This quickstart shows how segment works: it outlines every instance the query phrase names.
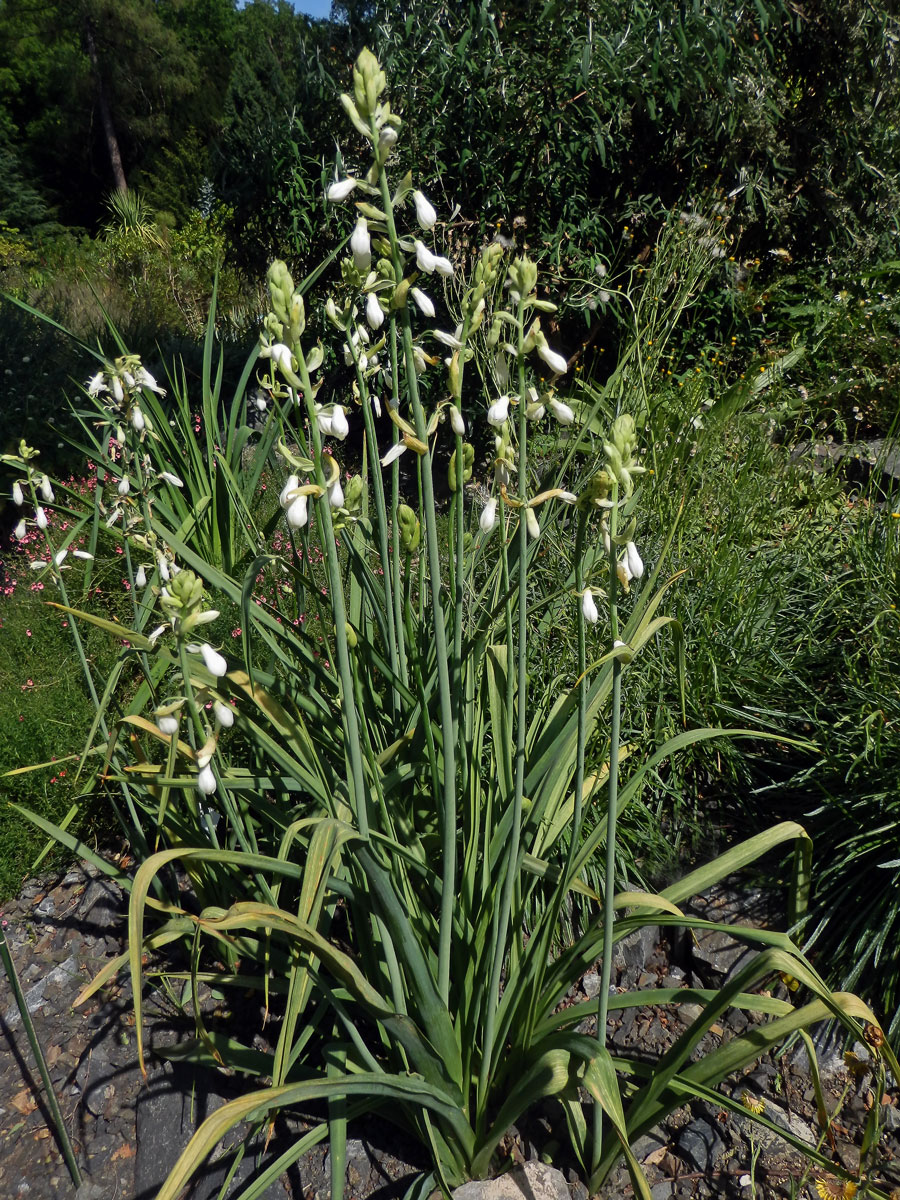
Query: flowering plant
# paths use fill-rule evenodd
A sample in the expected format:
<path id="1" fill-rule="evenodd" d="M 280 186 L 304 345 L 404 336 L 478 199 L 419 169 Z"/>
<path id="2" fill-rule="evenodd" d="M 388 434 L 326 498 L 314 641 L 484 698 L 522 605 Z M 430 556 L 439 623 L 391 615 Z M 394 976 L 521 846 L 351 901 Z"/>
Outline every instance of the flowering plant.
<path id="1" fill-rule="evenodd" d="M 271 555 L 261 550 L 243 573 L 171 505 L 143 504 L 141 523 L 108 529 L 149 554 L 140 609 L 125 656 L 141 677 L 132 703 L 104 741 L 109 770 L 129 799 L 141 866 L 130 880 L 129 952 L 94 980 L 96 989 L 127 961 L 133 977 L 140 1059 L 142 954 L 181 938 L 191 946 L 190 995 L 202 981 L 259 992 L 267 1013 L 277 977 L 276 1043 L 264 1053 L 196 1018 L 193 1058 L 256 1073 L 263 1086 L 221 1108 L 199 1128 L 159 1194 L 172 1200 L 229 1127 L 244 1119 L 263 1126 L 282 1108 L 325 1099 L 330 1114 L 242 1194 L 248 1200 L 318 1139 L 330 1137 L 334 1195 L 341 1195 L 347 1117 L 380 1107 L 416 1133 L 432 1153 L 430 1184 L 445 1188 L 497 1169 L 503 1134 L 539 1100 L 553 1096 L 563 1105 L 573 1147 L 593 1191 L 624 1155 L 637 1195 L 650 1195 L 630 1142 L 688 1096 L 708 1096 L 716 1082 L 792 1032 L 834 1015 L 855 1031 L 873 1016 L 857 998 L 832 994 L 786 934 L 728 927 L 760 952 L 723 990 L 690 992 L 703 1010 L 653 1069 L 607 1046 L 607 1014 L 627 1006 L 683 1002 L 685 991 L 616 992 L 611 974 L 614 945 L 647 922 L 717 929 L 680 911 L 683 901 L 776 846 L 796 844 L 795 916 L 801 916 L 808 884 L 809 841 L 801 827 L 788 822 L 751 839 L 657 895 L 616 889 L 616 820 L 652 768 L 681 745 L 722 731 L 697 730 L 674 737 L 620 781 L 621 679 L 670 619 L 659 612 L 667 589 L 637 550 L 642 459 L 634 416 L 614 416 L 598 454 L 577 453 L 579 435 L 598 415 L 556 391 L 568 364 L 541 327 L 554 305 L 537 293 L 538 267 L 524 255 L 507 264 L 499 244 L 485 247 L 463 289 L 451 331 L 427 325 L 446 302 L 435 287 L 457 268 L 431 244 L 438 214 L 409 176 L 392 186 L 388 167 L 403 124 L 385 98 L 386 80 L 374 56 L 363 50 L 342 106 L 372 154 L 370 167 L 327 188 L 331 203 L 354 202 L 357 216 L 324 318 L 353 377 L 345 394 L 327 394 L 321 380 L 326 350 L 308 331 L 306 299 L 283 262 L 271 266 L 257 380 L 272 406 L 261 454 L 280 464 L 279 504 L 293 553 L 279 561 L 297 597 L 318 606 L 318 633 L 251 599 L 252 579 Z M 535 660 L 532 567 L 550 525 L 570 539 L 573 563 L 558 609 L 576 630 L 577 661 L 556 694 L 529 690 L 529 654 Z M 124 358 L 88 386 L 98 402 L 124 406 L 123 442 L 144 448 L 156 477 L 182 495 L 207 484 L 177 476 L 144 411 L 157 394 L 137 363 Z M 530 430 L 542 420 L 575 437 L 565 479 L 538 486 L 529 459 Z M 692 1062 L 702 1036 L 729 1005 L 766 1011 L 771 1022 Z M 205 596 L 242 608 L 240 662 L 194 637 L 219 615 Z M 557 953 L 561 914 L 573 892 L 592 900 L 598 915 Z M 775 972 L 787 972 L 811 993 L 803 1007 L 751 992 Z M 471 504 L 480 464 L 471 430 L 489 429 L 489 495 L 476 515 Z M 572 985 L 598 960 L 603 974 L 598 998 L 563 1007 Z M 349 479 L 339 462 L 340 444 L 362 425 L 363 470 Z M 167 891 L 169 868 L 176 860 L 188 871 L 200 908 Z M 497 385 L 486 396 L 467 382 L 476 347 Z M 584 867 L 602 847 L 606 860 L 603 894 L 584 883 Z M 311 576 L 313 541 L 323 554 L 323 580 Z M 164 618 L 149 636 L 141 632 L 152 610 Z M 208 968 L 209 944 L 226 970 Z M 162 921 L 145 933 L 148 909 Z M 222 459 L 209 450 L 207 476 Z M 591 806 L 606 820 L 585 822 Z M 603 748 L 590 763 L 589 740 Z"/>

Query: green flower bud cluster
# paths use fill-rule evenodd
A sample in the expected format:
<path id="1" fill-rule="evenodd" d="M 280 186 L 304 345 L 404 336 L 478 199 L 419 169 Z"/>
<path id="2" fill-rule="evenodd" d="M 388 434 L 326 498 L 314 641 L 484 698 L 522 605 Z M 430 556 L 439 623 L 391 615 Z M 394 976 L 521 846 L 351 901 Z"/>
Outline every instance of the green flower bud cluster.
<path id="1" fill-rule="evenodd" d="M 470 481 L 472 477 L 475 453 L 474 446 L 465 442 L 462 447 L 462 466 L 463 470 L 462 479 L 464 485 Z M 455 448 L 451 455 L 448 471 L 448 482 L 451 492 L 456 492 L 458 483 L 457 472 L 457 452 Z"/>
<path id="2" fill-rule="evenodd" d="M 284 328 L 289 330 L 289 343 L 292 348 L 298 344 L 305 329 L 305 310 L 303 298 L 300 292 L 295 289 L 291 274 L 284 261 L 276 260 L 268 268 L 267 279 L 272 305 L 273 314 L 280 326 L 276 340 L 280 341 L 284 340 Z M 269 331 L 275 332 L 274 328 Z"/>
<path id="3" fill-rule="evenodd" d="M 646 469 L 636 461 L 635 454 L 637 443 L 637 434 L 634 419 L 630 414 L 621 414 L 613 423 L 609 440 L 604 442 L 604 451 L 610 472 L 622 488 L 626 497 L 632 496 L 634 485 L 633 476 L 645 473 Z"/>
<path id="4" fill-rule="evenodd" d="M 421 540 L 421 524 L 414 510 L 405 504 L 399 504 L 397 511 L 397 519 L 399 527 L 399 537 L 401 548 L 404 554 L 411 555 L 418 550 Z"/>
<path id="5" fill-rule="evenodd" d="M 353 72 L 353 95 L 342 94 L 340 98 L 341 103 L 357 131 L 374 145 L 377 168 L 384 163 L 397 141 L 397 135 L 402 123 L 399 117 L 391 112 L 389 103 L 380 101 L 387 84 L 386 77 L 376 57 L 368 48 L 364 48 L 357 58 Z"/>
<path id="6" fill-rule="evenodd" d="M 208 623 L 216 619 L 220 613 L 214 610 L 202 611 L 204 596 L 204 585 L 202 579 L 190 570 L 182 570 L 171 577 L 167 585 L 160 590 L 160 606 L 171 623 L 177 635 L 185 638 L 196 626 Z"/>

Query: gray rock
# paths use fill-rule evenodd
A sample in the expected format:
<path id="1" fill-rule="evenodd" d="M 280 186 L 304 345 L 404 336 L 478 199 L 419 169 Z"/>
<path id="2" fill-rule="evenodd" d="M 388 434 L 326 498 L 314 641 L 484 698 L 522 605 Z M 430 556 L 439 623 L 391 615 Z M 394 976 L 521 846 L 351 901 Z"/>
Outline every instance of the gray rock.
<path id="1" fill-rule="evenodd" d="M 680 1132 L 678 1140 L 678 1150 L 680 1155 L 688 1160 L 697 1170 L 702 1172 L 714 1168 L 719 1157 L 728 1150 L 727 1144 L 716 1122 L 702 1116 L 695 1119 Z"/>
<path id="2" fill-rule="evenodd" d="M 675 1184 L 669 1180 L 662 1180 L 653 1185 L 650 1189 L 650 1194 L 653 1200 L 670 1200 L 675 1194 Z"/>
<path id="3" fill-rule="evenodd" d="M 616 945 L 614 964 L 620 975 L 620 984 L 628 989 L 634 986 L 649 962 L 660 939 L 660 930 L 658 926 L 648 924 L 640 928 Z"/>
<path id="4" fill-rule="evenodd" d="M 135 1200 L 148 1200 L 156 1194 L 193 1134 L 203 1121 L 231 1098 L 220 1084 L 220 1079 L 208 1070 L 193 1071 L 189 1067 L 167 1063 L 155 1075 L 138 1096 L 136 1114 Z M 228 1150 L 238 1145 L 246 1134 L 246 1127 L 238 1126 L 225 1136 L 223 1144 L 193 1177 L 193 1185 L 186 1194 L 189 1200 L 216 1200 L 233 1161 Z M 242 1161 L 235 1176 L 234 1189 L 249 1182 L 255 1173 L 255 1153 L 261 1149 L 262 1143 L 252 1146 Z M 286 1190 L 277 1179 L 262 1194 L 263 1200 L 284 1200 Z M 270 1162 L 278 1153 L 272 1145 L 266 1158 Z"/>
<path id="5" fill-rule="evenodd" d="M 46 991 L 53 986 L 65 986 L 71 982 L 71 977 L 79 975 L 78 963 L 74 955 L 70 957 L 46 973 L 31 987 L 24 994 L 27 1009 L 30 1014 L 34 1013 L 44 1004 Z M 21 1023 L 21 1016 L 17 1006 L 13 1003 L 3 1015 L 3 1019 L 9 1030 L 15 1030 Z"/>
<path id="6" fill-rule="evenodd" d="M 452 1200 L 570 1200 L 570 1193 L 565 1178 L 559 1170 L 539 1162 L 529 1162 L 494 1180 L 468 1182 L 452 1192 Z"/>
<path id="7" fill-rule="evenodd" d="M 586 972 L 582 980 L 582 985 L 586 996 L 589 999 L 596 997 L 599 993 L 601 985 L 601 976 L 597 971 Z"/>

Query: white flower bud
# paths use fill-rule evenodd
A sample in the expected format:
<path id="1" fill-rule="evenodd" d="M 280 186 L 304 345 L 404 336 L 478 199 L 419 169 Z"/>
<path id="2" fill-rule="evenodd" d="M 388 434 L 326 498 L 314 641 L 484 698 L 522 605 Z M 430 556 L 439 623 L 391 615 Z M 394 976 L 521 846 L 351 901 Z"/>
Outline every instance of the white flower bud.
<path id="1" fill-rule="evenodd" d="M 428 318 L 434 318 L 435 314 L 435 308 L 433 303 L 429 297 L 418 288 L 412 288 L 410 293 L 421 312 Z"/>
<path id="2" fill-rule="evenodd" d="M 336 404 L 333 409 L 331 420 L 331 431 L 333 435 L 340 440 L 344 440 L 347 436 L 349 432 L 349 426 L 342 406 Z"/>
<path id="3" fill-rule="evenodd" d="M 48 525 L 48 521 L 44 508 L 38 505 L 35 515 L 35 522 L 39 529 L 43 531 L 47 529 Z"/>
<path id="4" fill-rule="evenodd" d="M 22 540 L 26 534 L 26 524 L 23 518 L 17 525 L 16 525 L 13 532 L 17 540 Z"/>
<path id="5" fill-rule="evenodd" d="M 345 498 L 342 486 L 339 478 L 327 488 L 327 493 L 330 506 L 334 508 L 339 508 L 343 507 Z"/>
<path id="6" fill-rule="evenodd" d="M 592 625 L 597 625 L 599 618 L 599 613 L 595 602 L 593 596 L 588 589 L 582 594 L 582 612 L 585 620 Z"/>
<path id="7" fill-rule="evenodd" d="M 118 495 L 123 496 L 129 495 L 130 487 L 130 482 L 127 476 L 124 476 L 119 482 L 117 488 Z"/>
<path id="8" fill-rule="evenodd" d="M 63 563 L 69 552 L 68 549 L 62 549 L 55 554 L 54 558 L 54 562 L 58 567 Z"/>
<path id="9" fill-rule="evenodd" d="M 526 526 L 529 536 L 533 539 L 537 539 L 540 535 L 540 529 L 536 513 L 531 507 L 525 509 Z"/>
<path id="10" fill-rule="evenodd" d="M 159 473 L 159 478 L 164 481 L 175 487 L 180 488 L 184 488 L 184 483 L 178 476 L 171 472 L 167 471 L 163 471 Z"/>
<path id="11" fill-rule="evenodd" d="M 479 517 L 479 526 L 483 533 L 488 534 L 492 531 L 496 523 L 496 515 L 498 502 L 497 499 L 492 497 L 486 503 Z"/>
<path id="12" fill-rule="evenodd" d="M 626 543 L 626 561 L 631 577 L 638 580 L 644 575 L 644 564 L 633 540 Z"/>
<path id="13" fill-rule="evenodd" d="M 575 419 L 573 410 L 566 404 L 554 398 L 549 398 L 549 406 L 555 418 L 561 425 L 568 426 L 572 425 Z"/>
<path id="14" fill-rule="evenodd" d="M 24 504 L 24 495 L 23 490 L 19 481 L 13 483 L 12 493 L 12 497 L 14 504 L 20 507 Z"/>
<path id="15" fill-rule="evenodd" d="M 176 715 L 172 714 L 157 717 L 157 726 L 160 732 L 168 736 L 173 736 L 177 734 L 179 727 L 179 720 Z"/>
<path id="16" fill-rule="evenodd" d="M 47 503 L 53 503 L 55 498 L 52 486 L 48 477 L 45 473 L 41 478 L 39 486 L 40 491 L 43 498 Z"/>
<path id="17" fill-rule="evenodd" d="M 114 397 L 117 402 L 121 404 L 124 399 L 124 392 L 121 381 L 118 376 L 114 375 L 111 379 L 111 384 Z"/>
<path id="18" fill-rule="evenodd" d="M 427 230 L 431 229 L 437 221 L 437 215 L 435 209 L 420 190 L 413 191 L 413 200 L 415 205 L 417 220 L 422 229 Z"/>
<path id="19" fill-rule="evenodd" d="M 547 365 L 555 372 L 559 374 L 563 374 L 567 372 L 568 366 L 567 360 L 560 354 L 552 350 L 545 342 L 537 346 L 538 354 Z"/>
<path id="20" fill-rule="evenodd" d="M 146 574 L 146 570 L 143 565 L 139 565 L 135 577 L 135 587 L 142 589 L 146 586 L 147 581 Z"/>
<path id="21" fill-rule="evenodd" d="M 136 407 L 132 410 L 131 419 L 131 423 L 135 431 L 139 433 L 145 429 L 146 424 L 144 416 L 140 408 Z"/>
<path id="22" fill-rule="evenodd" d="M 356 268 L 362 272 L 367 272 L 371 264 L 371 244 L 366 219 L 360 216 L 350 240 L 350 246 Z"/>
<path id="23" fill-rule="evenodd" d="M 488 409 L 487 417 L 488 423 L 497 428 L 502 427 L 508 419 L 509 411 L 509 396 L 500 396 Z"/>
<path id="24" fill-rule="evenodd" d="M 383 323 L 385 319 L 385 315 L 375 292 L 370 292 L 368 296 L 366 307 L 366 315 L 370 326 L 374 329 L 378 329 Z"/>
<path id="25" fill-rule="evenodd" d="M 397 131 L 392 125 L 384 125 L 379 133 L 379 147 L 383 150 L 390 150 L 396 145 L 399 136 Z"/>
<path id="26" fill-rule="evenodd" d="M 462 415 L 459 409 L 454 405 L 450 405 L 450 423 L 454 434 L 461 436 L 465 436 L 465 423 Z"/>
<path id="27" fill-rule="evenodd" d="M 208 762 L 198 773 L 197 782 L 197 788 L 200 793 L 205 796 L 213 794 L 216 791 L 217 783 L 215 776 Z"/>
<path id="28" fill-rule="evenodd" d="M 43 569 L 49 564 L 44 560 L 33 560 L 30 564 L 30 569 L 35 570 Z"/>
<path id="29" fill-rule="evenodd" d="M 288 505 L 286 509 L 286 518 L 289 525 L 293 528 L 301 528 L 306 525 L 308 518 L 308 497 L 304 494 L 300 494 L 292 501 Z"/>
<path id="30" fill-rule="evenodd" d="M 205 665 L 212 675 L 216 677 L 223 677 L 228 672 L 228 665 L 226 659 L 208 644 L 205 643 L 200 646 L 200 652 L 204 660 Z"/>
<path id="31" fill-rule="evenodd" d="M 357 180 L 352 177 L 348 177 L 343 180 L 337 181 L 328 187 L 326 194 L 327 198 L 331 203 L 338 203 L 343 201 L 350 195 L 357 185 Z"/>
<path id="32" fill-rule="evenodd" d="M 84 550 L 77 549 L 73 551 L 73 557 L 84 560 L 91 561 L 94 559 L 94 555 Z"/>
<path id="33" fill-rule="evenodd" d="M 442 256 L 434 256 L 434 267 L 438 274 L 447 277 L 451 277 L 454 273 L 454 268 L 450 260 Z"/>
<path id="34" fill-rule="evenodd" d="M 166 630 L 169 627 L 165 624 L 161 624 L 154 629 L 148 636 L 148 641 L 153 645 Z"/>
<path id="35" fill-rule="evenodd" d="M 217 722 L 223 727 L 228 728 L 232 727 L 234 723 L 234 712 L 231 706 L 219 701 L 215 701 L 213 707 L 214 714 Z"/>

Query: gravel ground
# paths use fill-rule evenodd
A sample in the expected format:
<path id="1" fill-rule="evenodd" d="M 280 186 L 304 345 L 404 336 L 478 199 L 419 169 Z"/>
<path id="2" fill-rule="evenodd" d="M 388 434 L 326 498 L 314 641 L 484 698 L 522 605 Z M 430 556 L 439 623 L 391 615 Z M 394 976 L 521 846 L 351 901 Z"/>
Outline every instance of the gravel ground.
<path id="1" fill-rule="evenodd" d="M 125 904 L 119 889 L 83 862 L 63 876 L 29 881 L 17 899 L 3 907 L 7 938 L 85 1181 L 76 1200 L 152 1200 L 198 1119 L 238 1092 L 230 1079 L 155 1059 L 146 1083 L 137 1065 L 130 985 L 123 975 L 76 1010 L 72 1005 L 80 989 L 123 948 Z M 814 1197 L 813 1180 L 802 1159 L 774 1135 L 752 1130 L 750 1123 L 712 1104 L 697 1103 L 674 1112 L 666 1123 L 639 1140 L 634 1149 L 650 1180 L 653 1200 L 717 1197 Z M 58 1148 L 27 1039 L 5 977 L 0 979 L 0 1200 L 64 1200 L 77 1196 Z M 871 1075 L 851 1076 L 837 1050 L 826 1048 L 823 1057 L 828 1108 L 841 1108 L 833 1124 L 834 1158 L 852 1171 L 858 1163 L 862 1130 L 871 1104 L 880 1103 L 883 1127 L 878 1174 L 887 1191 L 900 1188 L 900 1101 L 895 1083 L 881 1098 L 871 1095 Z M 618 966 L 622 982 L 644 986 L 702 984 L 726 977 L 747 951 L 723 937 L 669 947 L 650 932 L 622 950 Z M 368 1118 L 350 1127 L 346 1194 L 348 1200 L 398 1200 L 425 1162 L 419 1149 L 392 1126 Z M 767 1116 L 804 1138 L 816 1141 L 814 1095 L 802 1053 L 762 1063 L 725 1086 L 739 1097 L 746 1092 L 765 1101 Z M 695 1014 L 687 1004 L 678 1009 L 631 1009 L 609 1029 L 615 1047 L 651 1059 L 662 1053 Z M 267 1188 L 265 1200 L 326 1200 L 330 1196 L 328 1149 L 323 1143 Z M 182 1016 L 161 997 L 148 994 L 145 1027 L 149 1046 L 170 1045 L 189 1033 Z M 557 1115 L 551 1106 L 527 1128 L 511 1131 L 503 1148 L 512 1162 L 533 1158 L 543 1150 Z M 725 921 L 747 910 L 747 898 L 725 893 L 702 900 L 703 915 Z M 286 1148 L 313 1118 L 295 1114 L 278 1121 L 270 1153 Z M 229 1162 L 219 1157 L 190 1194 L 197 1200 L 216 1197 Z M 748 1015 L 734 1012 L 706 1037 L 710 1046 L 746 1031 Z M 633 1194 L 627 1176 L 620 1169 L 600 1193 L 608 1200 Z M 596 994 L 600 979 L 590 971 L 569 996 L 572 1001 Z M 571 1200 L 587 1200 L 587 1191 L 569 1169 Z M 244 1183 L 254 1176 L 256 1160 L 248 1154 L 237 1177 Z"/>

